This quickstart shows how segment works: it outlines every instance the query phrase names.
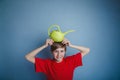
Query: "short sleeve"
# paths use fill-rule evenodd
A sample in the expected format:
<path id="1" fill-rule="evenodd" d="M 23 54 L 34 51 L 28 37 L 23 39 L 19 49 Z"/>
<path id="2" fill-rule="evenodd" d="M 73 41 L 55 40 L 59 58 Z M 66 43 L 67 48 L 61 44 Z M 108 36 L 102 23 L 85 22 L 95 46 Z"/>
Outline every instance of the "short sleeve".
<path id="1" fill-rule="evenodd" d="M 76 53 L 78 54 L 73 55 L 73 61 L 74 67 L 82 66 L 83 65 L 82 62 L 82 57 L 81 53 Z"/>
<path id="2" fill-rule="evenodd" d="M 67 61 L 70 62 L 71 65 L 75 68 L 79 66 L 80 66 L 84 65 L 82 63 L 82 56 L 80 52 L 78 53 L 74 54 L 76 55 L 69 56 L 67 57 Z"/>
<path id="3" fill-rule="evenodd" d="M 41 72 L 46 73 L 46 60 L 39 58 L 35 58 L 35 71 L 37 72 Z"/>

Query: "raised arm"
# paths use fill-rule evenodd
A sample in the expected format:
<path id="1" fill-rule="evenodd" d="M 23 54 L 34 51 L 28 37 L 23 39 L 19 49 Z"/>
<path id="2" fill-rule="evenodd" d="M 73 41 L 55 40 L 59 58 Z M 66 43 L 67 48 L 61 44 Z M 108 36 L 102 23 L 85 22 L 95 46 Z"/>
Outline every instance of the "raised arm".
<path id="1" fill-rule="evenodd" d="M 52 45 L 53 44 L 53 40 L 49 39 L 47 39 L 45 44 L 42 46 L 32 51 L 26 55 L 25 54 L 25 58 L 29 61 L 33 63 L 35 63 L 35 56 L 41 51 L 45 48 L 49 46 L 47 45 Z"/>
<path id="2" fill-rule="evenodd" d="M 73 45 L 71 43 L 70 47 L 77 49 L 81 52 L 82 56 L 82 57 L 89 53 L 90 49 L 86 47 Z"/>
<path id="3" fill-rule="evenodd" d="M 72 48 L 74 48 L 80 51 L 82 55 L 82 57 L 89 53 L 90 51 L 90 49 L 86 47 L 74 45 L 70 43 L 70 41 L 66 39 L 64 39 L 62 43 L 67 45 Z"/>

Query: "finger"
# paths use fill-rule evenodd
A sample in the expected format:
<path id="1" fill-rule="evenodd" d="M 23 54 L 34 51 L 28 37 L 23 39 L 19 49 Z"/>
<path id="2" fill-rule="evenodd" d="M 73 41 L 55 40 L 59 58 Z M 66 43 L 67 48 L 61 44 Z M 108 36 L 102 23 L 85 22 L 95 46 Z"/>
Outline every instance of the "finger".
<path id="1" fill-rule="evenodd" d="M 53 40 L 51 39 L 49 39 L 49 45 L 52 45 L 53 44 Z"/>
<path id="2" fill-rule="evenodd" d="M 67 45 L 67 42 L 63 42 L 63 44 Z"/>
<path id="3" fill-rule="evenodd" d="M 64 41 L 63 39 L 62 44 L 66 44 L 65 39 Z"/>
<path id="4" fill-rule="evenodd" d="M 49 45 L 53 45 L 52 41 L 51 43 L 50 41 Z"/>
<path id="5" fill-rule="evenodd" d="M 61 42 L 64 43 L 66 42 L 66 39 L 65 39 Z"/>
<path id="6" fill-rule="evenodd" d="M 50 42 L 54 42 L 52 41 L 54 40 L 50 39 L 49 38 Z"/>

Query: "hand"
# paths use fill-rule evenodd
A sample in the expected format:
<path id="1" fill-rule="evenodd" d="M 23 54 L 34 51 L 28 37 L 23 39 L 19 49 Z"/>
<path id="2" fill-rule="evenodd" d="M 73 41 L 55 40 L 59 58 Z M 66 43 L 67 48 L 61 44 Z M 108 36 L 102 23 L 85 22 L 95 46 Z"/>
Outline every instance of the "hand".
<path id="1" fill-rule="evenodd" d="M 51 39 L 47 39 L 45 44 L 46 46 L 50 45 L 51 46 L 52 45 L 54 41 Z"/>
<path id="2" fill-rule="evenodd" d="M 70 41 L 65 38 L 63 38 L 65 39 L 61 42 L 67 46 L 70 46 L 71 45 Z"/>

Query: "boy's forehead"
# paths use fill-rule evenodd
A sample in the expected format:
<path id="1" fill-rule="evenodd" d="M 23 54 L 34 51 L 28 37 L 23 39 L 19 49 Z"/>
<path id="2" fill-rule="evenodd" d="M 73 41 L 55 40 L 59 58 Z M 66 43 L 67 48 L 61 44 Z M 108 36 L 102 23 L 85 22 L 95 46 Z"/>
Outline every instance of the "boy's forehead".
<path id="1" fill-rule="evenodd" d="M 65 50 L 65 48 L 58 48 L 55 50 Z"/>

